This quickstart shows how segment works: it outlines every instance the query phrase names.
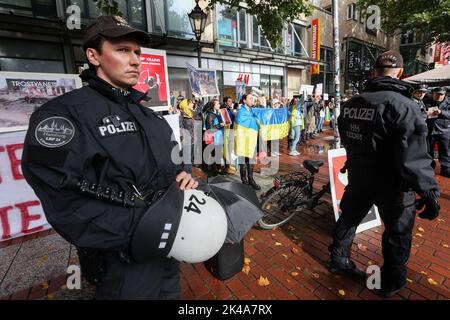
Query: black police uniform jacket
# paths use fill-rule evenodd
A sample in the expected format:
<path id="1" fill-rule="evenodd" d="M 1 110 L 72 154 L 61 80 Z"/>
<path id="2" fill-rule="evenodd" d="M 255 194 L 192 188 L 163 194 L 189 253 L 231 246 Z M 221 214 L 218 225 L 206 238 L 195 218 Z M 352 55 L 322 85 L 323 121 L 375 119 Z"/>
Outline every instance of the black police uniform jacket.
<path id="1" fill-rule="evenodd" d="M 422 196 L 427 191 L 432 189 L 439 190 L 434 178 L 434 171 L 431 167 L 432 158 L 427 154 L 426 140 L 427 136 L 427 126 L 415 102 L 410 97 L 410 87 L 402 81 L 389 77 L 380 77 L 367 81 L 365 92 L 351 99 L 345 103 L 338 119 L 338 126 L 342 142 L 346 149 L 347 153 L 349 173 L 349 182 L 371 191 L 377 205 L 411 205 L 414 201 L 413 190 Z"/>
<path id="2" fill-rule="evenodd" d="M 47 219 L 57 232 L 70 242 L 78 247 L 114 251 L 128 251 L 132 232 L 146 208 L 128 207 L 90 197 L 77 191 L 64 188 L 61 183 L 62 179 L 68 176 L 80 180 L 85 179 L 93 183 L 126 191 L 132 193 L 135 187 L 139 192 L 161 189 L 170 185 L 183 167 L 172 163 L 171 154 L 176 142 L 172 141 L 172 130 L 164 118 L 138 103 L 146 95 L 132 89 L 129 95 L 125 95 L 99 78 L 91 71 L 85 71 L 81 77 L 90 85 L 65 94 L 46 103 L 32 114 L 25 142 L 22 161 L 23 174 L 41 201 Z"/>
<path id="3" fill-rule="evenodd" d="M 437 107 L 441 110 L 441 114 L 436 118 L 431 118 L 427 119 L 428 128 L 429 130 L 429 134 L 434 135 L 443 135 L 450 139 L 450 98 L 446 97 L 442 102 L 438 102 L 433 100 L 430 101 L 428 108 L 433 107 Z"/>

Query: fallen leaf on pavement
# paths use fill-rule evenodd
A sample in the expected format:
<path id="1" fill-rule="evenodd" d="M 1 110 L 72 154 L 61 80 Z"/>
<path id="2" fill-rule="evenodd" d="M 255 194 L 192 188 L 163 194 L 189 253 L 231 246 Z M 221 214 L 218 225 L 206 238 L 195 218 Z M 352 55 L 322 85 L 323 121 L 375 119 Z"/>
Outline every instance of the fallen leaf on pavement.
<path id="1" fill-rule="evenodd" d="M 250 259 L 246 257 L 244 260 L 244 264 L 247 265 L 248 265 L 252 262 L 251 261 Z"/>
<path id="2" fill-rule="evenodd" d="M 437 285 L 438 284 L 434 279 L 430 278 L 428 278 L 428 283 L 432 285 Z"/>
<path id="3" fill-rule="evenodd" d="M 410 279 L 408 278 L 407 278 L 406 281 L 410 283 L 414 282 Z"/>
<path id="4" fill-rule="evenodd" d="M 248 240 L 253 241 L 254 241 L 254 237 L 253 239 L 252 237 Z"/>
<path id="5" fill-rule="evenodd" d="M 425 231 L 421 226 L 420 228 L 419 226 L 418 231 L 422 232 L 426 232 Z"/>
<path id="6" fill-rule="evenodd" d="M 282 254 L 282 256 L 286 259 L 288 259 L 288 256 L 286 254 Z"/>
<path id="7" fill-rule="evenodd" d="M 445 222 L 445 220 L 440 218 L 439 217 L 438 222 Z"/>
<path id="8" fill-rule="evenodd" d="M 274 237 L 277 235 L 273 233 L 272 232 L 271 236 Z"/>
<path id="9" fill-rule="evenodd" d="M 341 289 L 341 290 L 338 291 L 339 295 L 344 296 L 346 295 L 345 291 Z"/>
<path id="10" fill-rule="evenodd" d="M 357 246 L 360 250 L 364 252 L 367 251 L 367 246 L 366 246 L 362 244 L 358 244 Z"/>
<path id="11" fill-rule="evenodd" d="M 418 233 L 414 234 L 419 237 L 423 237 L 422 234 Z"/>
<path id="12" fill-rule="evenodd" d="M 258 282 L 258 285 L 261 286 L 268 286 L 270 283 L 267 277 L 260 276 L 260 277 L 257 282 Z"/>
<path id="13" fill-rule="evenodd" d="M 242 269 L 242 272 L 247 275 L 248 275 L 251 269 L 249 265 L 245 265 Z"/>
<path id="14" fill-rule="evenodd" d="M 372 265 L 373 263 L 370 259 L 367 263 L 368 265 Z"/>
<path id="15" fill-rule="evenodd" d="M 297 272 L 291 272 L 291 275 L 293 276 L 297 276 L 300 274 Z"/>
<path id="16" fill-rule="evenodd" d="M 275 242 L 275 246 L 282 246 L 282 243 L 279 242 Z"/>
<path id="17" fill-rule="evenodd" d="M 288 283 L 291 283 L 291 280 L 290 279 L 286 279 L 287 284 Z"/>
<path id="18" fill-rule="evenodd" d="M 424 275 L 428 275 L 427 272 L 423 271 L 420 271 L 420 273 Z"/>
<path id="19" fill-rule="evenodd" d="M 295 230 L 295 227 L 291 226 L 288 226 L 288 230 L 293 231 Z"/>
<path id="20" fill-rule="evenodd" d="M 319 279 L 319 274 L 315 272 L 311 273 L 312 276 L 317 279 L 318 277 Z"/>
<path id="21" fill-rule="evenodd" d="M 297 254 L 299 251 L 297 248 L 293 247 L 291 250 L 292 253 Z"/>
<path id="22" fill-rule="evenodd" d="M 448 248 L 449 248 L 449 245 L 447 244 L 442 244 L 443 247 Z"/>

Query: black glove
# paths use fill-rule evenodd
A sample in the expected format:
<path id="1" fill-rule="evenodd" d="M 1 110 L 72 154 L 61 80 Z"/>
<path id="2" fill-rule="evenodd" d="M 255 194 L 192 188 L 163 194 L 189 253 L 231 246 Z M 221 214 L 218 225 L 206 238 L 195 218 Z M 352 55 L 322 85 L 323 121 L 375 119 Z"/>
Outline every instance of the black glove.
<path id="1" fill-rule="evenodd" d="M 416 204 L 416 210 L 420 211 L 421 210 L 425 207 L 425 208 L 419 215 L 420 218 L 425 219 L 433 220 L 438 217 L 440 208 L 439 202 L 438 204 L 439 192 L 436 190 L 428 190 L 430 191 L 425 192 L 423 196 L 421 198 Z"/>

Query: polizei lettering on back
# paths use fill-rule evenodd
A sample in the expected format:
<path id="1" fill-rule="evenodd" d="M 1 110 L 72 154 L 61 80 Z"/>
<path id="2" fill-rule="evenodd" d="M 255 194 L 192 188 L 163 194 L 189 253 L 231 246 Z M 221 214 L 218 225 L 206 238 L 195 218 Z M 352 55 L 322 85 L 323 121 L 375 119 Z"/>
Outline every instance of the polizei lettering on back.
<path id="1" fill-rule="evenodd" d="M 101 137 L 108 137 L 120 134 L 128 133 L 137 132 L 137 128 L 135 123 L 131 121 L 123 121 L 125 122 L 120 122 L 120 124 L 116 126 L 115 125 L 111 123 L 106 125 L 100 125 L 98 128 Z"/>
<path id="2" fill-rule="evenodd" d="M 344 118 L 348 119 L 357 120 L 369 121 L 373 121 L 375 116 L 375 109 L 373 108 L 353 107 L 347 107 L 345 108 L 344 109 Z"/>

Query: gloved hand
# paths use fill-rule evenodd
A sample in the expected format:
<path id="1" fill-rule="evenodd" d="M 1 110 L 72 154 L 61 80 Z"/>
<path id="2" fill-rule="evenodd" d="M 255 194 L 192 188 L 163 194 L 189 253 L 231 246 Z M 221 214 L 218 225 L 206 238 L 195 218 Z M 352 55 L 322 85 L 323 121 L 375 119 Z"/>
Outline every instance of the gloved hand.
<path id="1" fill-rule="evenodd" d="M 423 219 L 426 219 L 433 220 L 438 217 L 440 208 L 439 202 L 438 204 L 439 193 L 438 191 L 433 189 L 426 192 L 416 204 L 416 210 L 420 211 L 421 210 L 425 207 L 423 211 L 419 213 L 419 217 Z"/>

